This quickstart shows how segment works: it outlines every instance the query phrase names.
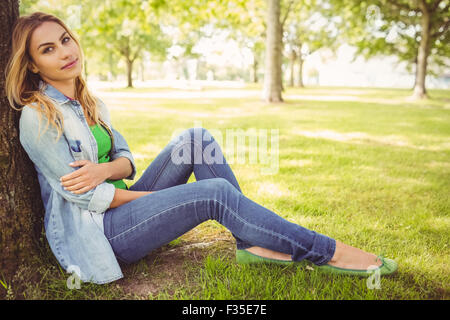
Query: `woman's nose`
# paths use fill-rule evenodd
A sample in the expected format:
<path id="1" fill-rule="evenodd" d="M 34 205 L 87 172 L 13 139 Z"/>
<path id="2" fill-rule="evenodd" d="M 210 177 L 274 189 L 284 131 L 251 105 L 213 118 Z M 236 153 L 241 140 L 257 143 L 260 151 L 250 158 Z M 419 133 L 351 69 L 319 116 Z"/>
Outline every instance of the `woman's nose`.
<path id="1" fill-rule="evenodd" d="M 72 53 L 71 49 L 63 46 L 61 46 L 60 51 L 60 58 L 64 60 L 69 60 L 73 57 L 73 53 Z"/>

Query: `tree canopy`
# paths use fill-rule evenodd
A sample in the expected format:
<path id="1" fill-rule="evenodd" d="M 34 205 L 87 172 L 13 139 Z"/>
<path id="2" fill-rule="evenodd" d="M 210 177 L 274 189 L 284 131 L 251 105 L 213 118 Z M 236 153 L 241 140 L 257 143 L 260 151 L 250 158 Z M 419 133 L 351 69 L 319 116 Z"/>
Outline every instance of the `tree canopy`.
<path id="1" fill-rule="evenodd" d="M 202 59 L 202 52 L 194 50 L 200 40 L 211 36 L 218 30 L 227 30 L 229 38 L 235 40 L 241 48 L 251 50 L 254 64 L 241 72 L 252 73 L 247 78 L 257 83 L 259 74 L 276 74 L 262 67 L 267 66 L 268 16 L 273 7 L 267 0 L 219 0 L 215 1 L 201 0 L 103 0 L 30 0 L 21 4 L 21 14 L 39 10 L 54 13 L 69 23 L 80 36 L 87 58 L 86 70 L 90 74 L 94 73 L 109 79 L 119 74 L 127 74 L 128 86 L 132 86 L 133 67 L 136 61 L 150 58 L 154 60 L 174 59 L 182 62 L 188 59 Z M 276 39 L 280 63 L 290 63 L 291 85 L 293 85 L 295 63 L 299 64 L 298 81 L 302 87 L 302 64 L 311 53 L 322 48 L 335 49 L 344 42 L 357 47 L 357 54 L 369 59 L 377 55 L 394 56 L 406 63 L 409 71 L 417 76 L 414 91 L 417 97 L 426 96 L 425 75 L 440 75 L 443 69 L 449 66 L 449 19 L 450 0 L 372 0 L 365 1 L 313 0 L 274 0 L 280 7 L 278 15 L 281 37 Z M 278 87 L 282 89 L 285 76 L 277 77 Z"/>

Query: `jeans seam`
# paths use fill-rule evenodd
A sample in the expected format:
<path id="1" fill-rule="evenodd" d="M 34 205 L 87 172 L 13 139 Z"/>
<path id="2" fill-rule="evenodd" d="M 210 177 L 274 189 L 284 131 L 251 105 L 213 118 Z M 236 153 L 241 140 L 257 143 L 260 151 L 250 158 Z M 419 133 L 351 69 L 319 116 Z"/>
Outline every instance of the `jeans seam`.
<path id="1" fill-rule="evenodd" d="M 191 144 L 193 141 L 191 138 L 190 141 L 179 145 L 178 144 L 170 151 L 170 155 L 169 156 L 165 161 L 162 166 L 152 184 L 149 188 L 151 190 L 157 182 L 164 169 L 166 168 L 167 164 L 175 151 L 180 149 L 183 146 L 189 144 Z"/>
<path id="2" fill-rule="evenodd" d="M 212 200 L 218 202 L 219 204 L 223 206 L 227 209 L 231 211 L 236 218 L 253 227 L 259 230 L 270 234 L 285 240 L 291 243 L 293 243 L 302 248 L 303 250 L 308 251 L 307 249 L 300 244 L 295 241 L 288 238 L 277 232 L 271 231 L 273 230 L 266 229 L 252 223 L 248 222 L 244 219 L 239 216 L 235 211 L 229 208 L 224 204 L 217 200 Z"/>
<path id="3" fill-rule="evenodd" d="M 168 162 L 171 157 L 172 152 L 171 151 L 170 155 L 165 161 L 162 167 L 159 171 L 156 177 L 153 182 L 149 188 L 149 190 L 153 190 L 152 189 L 158 180 L 163 171 L 167 165 Z"/>
<path id="4" fill-rule="evenodd" d="M 203 153 L 203 146 L 199 144 L 193 139 L 191 137 L 190 141 L 182 144 L 177 147 L 178 149 L 183 146 L 187 144 L 194 144 L 196 146 L 200 147 Z M 205 163 L 208 167 L 212 173 L 215 177 L 219 177 L 211 165 L 211 164 L 205 162 Z M 174 150 L 172 150 L 171 155 L 173 151 Z M 191 164 L 194 165 L 195 163 Z M 193 161 L 195 160 L 193 159 L 192 159 Z M 202 158 L 203 160 L 203 157 Z"/>
<path id="5" fill-rule="evenodd" d="M 142 224 L 154 218 L 167 211 L 178 207 L 183 205 L 197 201 L 209 200 L 211 199 L 197 199 L 195 200 L 191 200 L 184 202 L 172 207 L 166 209 L 150 217 L 128 229 L 109 239 L 107 240 L 111 241 L 120 236 L 128 232 L 133 230 Z"/>
<path id="6" fill-rule="evenodd" d="M 213 169 L 211 165 L 212 164 L 209 164 L 205 162 L 205 163 L 208 167 L 212 173 L 215 177 L 219 177 Z M 191 142 L 195 145 L 200 145 L 193 139 L 191 139 Z M 201 144 L 200 147 L 202 150 L 203 153 L 203 147 Z M 203 157 L 202 158 L 203 160 Z"/>
<path id="7" fill-rule="evenodd" d="M 213 201 L 218 203 L 223 206 L 233 214 L 233 216 L 242 221 L 246 224 L 251 226 L 259 230 L 278 237 L 296 245 L 302 248 L 304 251 L 309 251 L 300 244 L 295 241 L 288 238 L 278 233 L 271 230 L 262 228 L 256 225 L 249 222 L 242 218 L 233 210 L 218 200 L 206 198 L 207 199 L 199 199 L 187 201 L 177 205 L 173 207 L 168 208 L 160 212 L 132 227 L 107 240 L 111 241 L 118 237 L 135 229 L 142 224 L 154 218 L 167 211 L 178 207 L 186 204 L 198 201 Z"/>

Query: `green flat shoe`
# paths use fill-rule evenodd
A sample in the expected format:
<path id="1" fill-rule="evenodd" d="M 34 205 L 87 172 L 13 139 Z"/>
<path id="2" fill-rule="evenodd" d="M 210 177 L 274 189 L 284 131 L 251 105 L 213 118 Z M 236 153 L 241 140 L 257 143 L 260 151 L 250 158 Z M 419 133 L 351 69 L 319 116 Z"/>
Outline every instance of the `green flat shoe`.
<path id="1" fill-rule="evenodd" d="M 376 268 L 366 270 L 362 269 L 351 269 L 341 268 L 329 265 L 328 264 L 320 266 L 317 266 L 311 263 L 312 266 L 317 268 L 320 272 L 336 274 L 367 277 L 373 274 L 379 270 L 380 276 L 393 274 L 397 271 L 398 267 L 397 263 L 391 259 L 385 258 L 381 255 L 376 257 L 382 261 L 382 265 Z M 246 264 L 269 263 L 285 265 L 303 264 L 306 262 L 305 260 L 297 262 L 295 261 L 289 261 L 266 258 L 261 256 L 256 255 L 250 252 L 243 249 L 236 249 L 236 260 L 238 264 Z"/>
<path id="2" fill-rule="evenodd" d="M 321 266 L 316 266 L 320 272 L 336 274 L 348 275 L 357 276 L 367 277 L 378 272 L 380 273 L 380 276 L 384 276 L 393 274 L 397 271 L 398 267 L 397 263 L 391 259 L 385 258 L 381 255 L 377 256 L 377 261 L 379 258 L 382 262 L 382 264 L 376 268 L 370 268 L 366 270 L 362 269 L 350 269 L 337 267 L 326 264 Z"/>
<path id="3" fill-rule="evenodd" d="M 236 252 L 236 260 L 238 264 L 247 264 L 266 263 L 270 263 L 286 265 L 292 265 L 297 262 L 292 261 L 284 260 L 271 259 L 256 255 L 246 250 L 242 249 L 237 249 Z"/>

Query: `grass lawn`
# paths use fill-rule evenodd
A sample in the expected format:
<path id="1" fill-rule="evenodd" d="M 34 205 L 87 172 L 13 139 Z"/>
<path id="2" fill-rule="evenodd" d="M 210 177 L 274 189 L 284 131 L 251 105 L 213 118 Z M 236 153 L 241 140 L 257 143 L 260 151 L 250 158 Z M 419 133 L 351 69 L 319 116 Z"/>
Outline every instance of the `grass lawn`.
<path id="1" fill-rule="evenodd" d="M 259 87 L 251 86 L 244 89 L 228 89 L 229 94 L 214 96 L 214 89 L 208 88 L 197 93 L 210 93 L 204 97 L 182 98 L 176 91 L 145 89 L 105 90 L 98 93 L 110 108 L 113 126 L 124 135 L 134 156 L 138 170 L 135 181 L 125 181 L 131 186 L 168 142 L 175 131 L 200 125 L 208 130 L 221 132 L 225 138 L 226 129 L 279 129 L 278 169 L 273 174 L 262 174 L 263 163 L 243 163 L 227 158 L 246 196 L 291 221 L 361 249 L 396 260 L 399 265 L 398 273 L 391 277 L 381 277 L 381 289 L 369 289 L 365 278 L 321 274 L 314 268 L 271 265 L 243 266 L 236 264 L 234 241 L 229 231 L 215 221 L 206 222 L 165 246 L 153 252 L 136 264 L 123 267 L 125 278 L 106 285 L 82 284 L 80 290 L 68 290 L 66 284 L 68 275 L 58 268 L 51 252 L 47 250 L 49 268 L 41 270 L 42 281 L 27 288 L 26 298 L 63 299 L 448 299 L 450 290 L 450 217 L 450 91 L 430 90 L 431 100 L 417 102 L 409 100 L 410 91 L 397 89 L 337 88 L 320 87 L 301 89 L 288 88 L 284 93 L 285 103 L 269 105 L 259 100 Z M 151 94 L 167 92 L 167 98 Z M 225 154 L 231 150 L 222 144 Z M 196 181 L 193 174 L 188 183 Z"/>

